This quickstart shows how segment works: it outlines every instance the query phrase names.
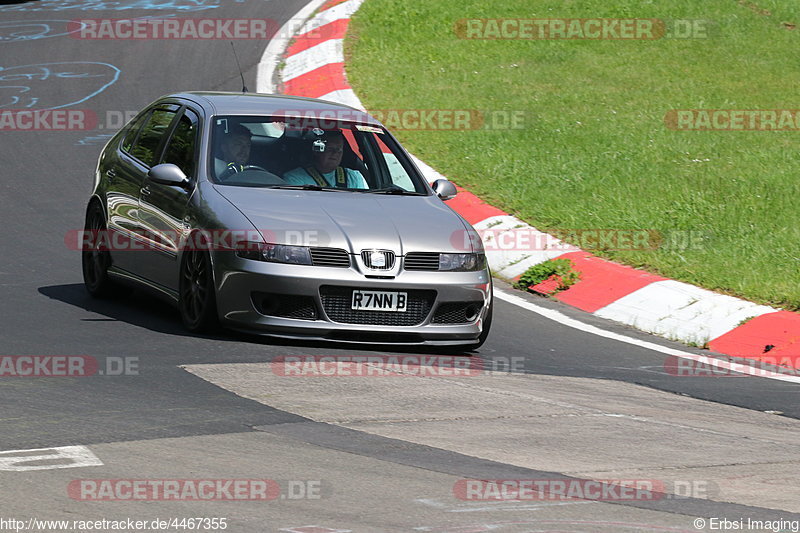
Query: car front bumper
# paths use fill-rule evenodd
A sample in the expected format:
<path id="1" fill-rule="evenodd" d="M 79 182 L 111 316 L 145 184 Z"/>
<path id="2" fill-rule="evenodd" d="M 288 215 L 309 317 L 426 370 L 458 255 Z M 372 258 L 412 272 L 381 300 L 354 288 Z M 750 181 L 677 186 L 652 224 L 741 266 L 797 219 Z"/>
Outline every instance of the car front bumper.
<path id="1" fill-rule="evenodd" d="M 401 271 L 390 279 L 366 275 L 355 268 L 291 265 L 242 259 L 230 252 L 219 252 L 213 257 L 217 294 L 217 304 L 220 320 L 228 327 L 253 333 L 290 338 L 329 340 L 345 342 L 380 344 L 441 345 L 473 345 L 481 334 L 491 300 L 491 279 L 488 269 L 475 272 Z M 340 296 L 351 289 L 394 291 L 433 296 L 427 312 L 418 310 L 420 322 L 410 325 L 398 324 L 354 323 L 350 320 L 365 321 L 361 311 L 349 311 L 348 306 L 338 305 L 339 317 L 332 318 L 331 300 L 323 298 L 322 293 L 337 292 Z M 314 304 L 315 316 L 302 319 L 266 314 L 258 302 L 263 294 L 277 297 L 298 297 Z M 466 307 L 476 310 L 474 319 L 456 323 L 437 323 L 433 319 L 441 320 L 438 307 L 443 304 L 473 304 Z M 379 321 L 398 322 L 417 321 L 411 317 L 400 317 L 398 312 L 371 312 Z"/>

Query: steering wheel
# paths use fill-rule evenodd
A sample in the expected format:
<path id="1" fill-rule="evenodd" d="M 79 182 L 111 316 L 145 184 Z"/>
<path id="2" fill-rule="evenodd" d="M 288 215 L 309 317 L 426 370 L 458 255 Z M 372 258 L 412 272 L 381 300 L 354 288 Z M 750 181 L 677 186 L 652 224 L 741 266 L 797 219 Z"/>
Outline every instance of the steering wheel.
<path id="1" fill-rule="evenodd" d="M 228 167 L 217 177 L 221 181 L 225 180 L 229 178 L 233 175 L 242 172 L 250 170 L 256 170 L 266 172 L 270 172 L 265 169 L 259 166 L 255 165 L 244 165 L 241 171 L 240 171 L 233 167 Z"/>

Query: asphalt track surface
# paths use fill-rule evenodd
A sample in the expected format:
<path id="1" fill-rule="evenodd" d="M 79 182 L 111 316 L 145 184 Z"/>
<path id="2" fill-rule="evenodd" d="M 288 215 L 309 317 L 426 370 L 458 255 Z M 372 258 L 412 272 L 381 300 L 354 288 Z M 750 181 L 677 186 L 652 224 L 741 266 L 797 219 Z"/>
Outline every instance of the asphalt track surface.
<path id="1" fill-rule="evenodd" d="M 111 358 L 136 358 L 139 375 L 40 379 L 0 378 L 0 451 L 192 437 L 200 439 L 222 438 L 248 432 L 269 433 L 321 448 L 385 459 L 390 463 L 453 473 L 501 471 L 509 478 L 512 467 L 410 444 L 399 459 L 390 453 L 397 445 L 390 440 L 311 422 L 300 416 L 237 396 L 183 370 L 180 365 L 219 363 L 265 363 L 277 356 L 394 353 L 408 353 L 403 350 L 283 341 L 232 333 L 209 336 L 189 335 L 183 329 L 177 311 L 138 291 L 123 301 L 93 301 L 83 289 L 79 253 L 65 246 L 66 232 L 81 229 L 94 166 L 101 147 L 114 127 L 87 131 L 2 131 L 0 146 L 0 213 L 3 223 L 0 271 L 1 301 L 0 355 L 90 355 L 101 361 Z M 137 111 L 164 93 L 187 90 L 239 90 L 241 85 L 228 40 L 82 40 L 59 34 L 68 20 L 82 17 L 195 16 L 226 18 L 269 18 L 281 25 L 305 4 L 303 0 L 195 2 L 217 7 L 203 11 L 53 9 L 44 1 L 0 5 L 0 108 L 64 108 L 93 110 L 105 127 L 106 118 Z M 677 378 L 664 371 L 665 354 L 571 329 L 498 299 L 492 334 L 478 354 L 490 366 L 516 357 L 525 362 L 520 370 L 535 375 L 583 377 L 625 382 L 758 411 L 778 411 L 789 417 L 800 418 L 799 385 L 761 378 Z M 661 340 L 546 300 L 523 295 L 537 304 L 607 330 L 695 353 L 703 352 Z M 256 67 L 267 41 L 241 40 L 235 43 L 248 87 L 255 88 Z M 14 37 L 11 27 L 32 22 L 49 25 L 49 34 L 34 39 Z M 0 471 L 0 500 L 8 504 L 19 479 L 4 478 Z M 684 512 L 712 513 L 712 502 L 693 502 Z M 18 508 L 43 509 L 49 505 L 34 498 Z M 20 86 L 28 87 L 21 102 L 14 101 Z M 41 64 L 50 64 L 51 75 L 42 75 Z M 726 507 L 718 515 L 740 512 Z"/>

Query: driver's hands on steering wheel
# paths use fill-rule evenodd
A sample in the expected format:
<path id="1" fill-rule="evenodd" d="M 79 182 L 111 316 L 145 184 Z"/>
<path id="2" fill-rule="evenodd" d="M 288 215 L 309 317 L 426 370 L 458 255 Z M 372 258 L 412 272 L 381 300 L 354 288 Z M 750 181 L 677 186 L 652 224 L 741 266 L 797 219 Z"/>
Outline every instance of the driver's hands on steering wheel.
<path id="1" fill-rule="evenodd" d="M 237 169 L 235 163 L 230 163 L 227 167 L 217 178 L 221 181 L 226 180 L 236 173 L 243 172 L 249 170 L 257 170 L 265 172 L 269 172 L 267 170 L 259 166 L 255 165 L 242 165 L 241 170 Z"/>

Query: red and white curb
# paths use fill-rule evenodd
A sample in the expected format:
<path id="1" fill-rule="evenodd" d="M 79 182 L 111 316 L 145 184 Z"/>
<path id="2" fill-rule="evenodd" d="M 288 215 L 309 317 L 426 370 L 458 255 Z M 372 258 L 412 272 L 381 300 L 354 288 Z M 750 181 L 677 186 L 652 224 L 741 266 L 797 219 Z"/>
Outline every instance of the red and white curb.
<path id="1" fill-rule="evenodd" d="M 566 251 L 558 239 L 542 234 L 529 225 L 486 203 L 467 191 L 459 188 L 459 195 L 447 203 L 478 230 L 491 228 L 494 236 L 501 239 L 502 230 L 518 231 L 522 228 L 544 239 L 535 241 L 552 243 L 550 248 L 537 251 L 486 250 L 493 273 L 503 278 L 516 279 L 531 266 L 556 257 L 569 259 L 582 278 L 575 285 L 554 295 L 555 299 L 596 315 L 629 325 L 644 331 L 693 345 L 708 346 L 711 350 L 733 356 L 753 358 L 800 357 L 800 315 L 728 296 L 651 274 L 596 257 L 584 251 Z M 361 110 L 365 109 L 346 80 L 343 45 L 350 18 L 364 0 L 314 0 L 280 30 L 278 39 L 271 41 L 259 66 L 258 92 L 275 92 L 274 79 L 277 59 L 283 54 L 285 61 L 277 76 L 277 86 L 283 93 L 338 102 Z M 415 157 L 415 162 L 430 182 L 445 177 Z"/>

